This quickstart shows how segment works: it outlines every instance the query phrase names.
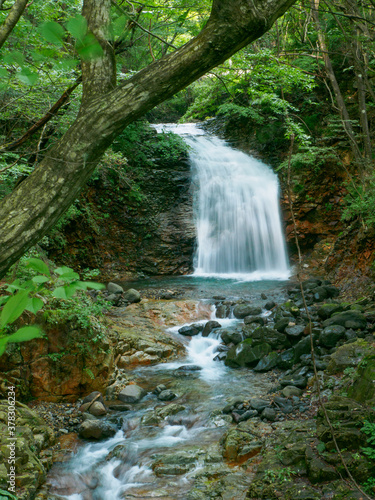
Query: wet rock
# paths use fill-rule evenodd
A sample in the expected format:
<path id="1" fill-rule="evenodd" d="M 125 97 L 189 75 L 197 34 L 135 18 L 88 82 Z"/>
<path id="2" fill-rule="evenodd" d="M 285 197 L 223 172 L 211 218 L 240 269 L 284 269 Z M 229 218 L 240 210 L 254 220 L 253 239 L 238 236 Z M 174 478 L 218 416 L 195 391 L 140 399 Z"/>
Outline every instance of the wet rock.
<path id="1" fill-rule="evenodd" d="M 334 313 L 343 311 L 343 307 L 341 304 L 333 303 L 325 303 L 327 304 L 323 304 L 318 308 L 317 313 L 319 317 L 323 320 L 325 320 L 331 317 Z"/>
<path id="2" fill-rule="evenodd" d="M 286 398 L 290 398 L 294 396 L 299 398 L 302 394 L 303 391 L 300 389 L 294 386 L 285 386 L 282 391 L 282 393 Z"/>
<path id="3" fill-rule="evenodd" d="M 216 355 L 213 359 L 215 361 L 225 361 L 225 360 L 227 356 L 227 352 L 220 352 L 220 353 Z"/>
<path id="4" fill-rule="evenodd" d="M 233 347 L 228 351 L 227 357 L 225 361 L 225 365 L 233 368 L 242 367 L 252 367 L 256 365 L 261 358 L 268 354 L 271 350 L 270 345 L 265 343 L 252 346 L 250 339 L 248 339 Z"/>
<path id="5" fill-rule="evenodd" d="M 229 316 L 230 314 L 230 307 L 222 304 L 216 307 L 216 317 L 219 318 L 225 318 Z"/>
<path id="6" fill-rule="evenodd" d="M 311 352 L 311 342 L 310 335 L 309 335 L 299 341 L 294 347 L 294 360 L 296 363 L 299 359 L 300 361 L 301 356 L 310 354 Z M 316 346 L 316 341 L 313 336 L 313 345 Z"/>
<path id="7" fill-rule="evenodd" d="M 83 404 L 91 402 L 95 399 L 96 400 L 103 404 L 104 404 L 104 400 L 102 394 L 98 391 L 94 391 L 89 394 L 90 395 L 85 396 L 82 402 Z"/>
<path id="8" fill-rule="evenodd" d="M 307 377 L 306 377 L 302 375 L 295 375 L 291 374 L 293 375 L 287 375 L 280 379 L 280 385 L 283 387 L 290 386 L 294 386 L 298 388 L 303 389 L 306 387 L 307 383 Z"/>
<path id="9" fill-rule="evenodd" d="M 175 393 L 174 393 L 170 390 L 165 390 L 161 392 L 157 396 L 160 401 L 170 401 L 176 398 L 177 397 Z"/>
<path id="10" fill-rule="evenodd" d="M 362 340 L 358 340 L 355 342 L 349 343 L 339 347 L 337 349 L 331 356 L 328 364 L 327 371 L 330 374 L 338 373 L 343 371 L 347 368 L 352 367 L 357 367 L 361 361 L 366 355 L 375 354 L 375 350 L 370 346 Z"/>
<path id="11" fill-rule="evenodd" d="M 124 291 L 124 289 L 119 285 L 115 283 L 111 282 L 110 281 L 107 285 L 107 289 L 110 294 L 122 294 Z"/>
<path id="12" fill-rule="evenodd" d="M 351 328 L 355 330 L 360 329 L 365 329 L 367 325 L 367 321 L 365 317 L 361 312 L 354 310 L 350 310 L 335 314 L 328 319 L 324 321 L 323 326 L 326 327 L 334 325 L 338 325 L 342 326 L 346 328 Z"/>
<path id="13" fill-rule="evenodd" d="M 266 321 L 264 317 L 260 316 L 246 316 L 244 319 L 244 321 L 245 325 L 254 324 L 258 324 L 262 326 L 266 324 Z"/>
<path id="14" fill-rule="evenodd" d="M 193 336 L 197 335 L 203 331 L 204 326 L 201 324 L 191 324 L 193 325 L 188 325 L 184 326 L 177 331 L 182 335 L 187 336 Z"/>
<path id="15" fill-rule="evenodd" d="M 243 413 L 240 414 L 234 411 L 233 413 L 232 411 L 232 416 L 235 423 L 241 423 L 239 422 L 245 421 L 251 418 L 258 416 L 258 412 L 255 410 L 248 410 Z"/>
<path id="16" fill-rule="evenodd" d="M 123 402 L 128 403 L 136 403 L 140 401 L 146 394 L 146 391 L 141 387 L 137 385 L 133 384 L 134 385 L 130 385 L 126 386 L 123 390 L 121 390 L 118 396 L 118 399 Z"/>
<path id="17" fill-rule="evenodd" d="M 263 357 L 253 369 L 257 372 L 265 372 L 271 370 L 277 366 L 278 364 L 279 359 L 279 355 L 278 353 L 274 351 Z"/>
<path id="18" fill-rule="evenodd" d="M 102 416 L 107 414 L 107 411 L 105 407 L 101 402 L 97 401 L 95 401 L 90 407 L 88 410 L 90 414 L 91 414 L 95 416 Z"/>
<path id="19" fill-rule="evenodd" d="M 255 315 L 254 316 L 261 314 L 262 310 L 260 307 L 249 305 L 251 304 L 238 304 L 234 307 L 233 311 L 233 315 L 238 319 L 243 319 L 247 316 Z"/>
<path id="20" fill-rule="evenodd" d="M 133 289 L 128 289 L 123 295 L 123 300 L 131 304 L 140 302 L 141 301 L 141 297 L 139 292 L 137 290 Z"/>
<path id="21" fill-rule="evenodd" d="M 221 328 L 221 324 L 219 322 L 212 320 L 210 320 L 205 324 L 203 329 L 202 334 L 203 337 L 207 337 L 214 329 Z"/>
<path id="22" fill-rule="evenodd" d="M 319 338 L 319 343 L 324 346 L 330 348 L 335 346 L 339 340 L 345 337 L 345 333 L 346 331 L 345 327 L 338 325 L 332 325 L 334 326 L 329 326 L 324 329 L 321 334 Z"/>
<path id="23" fill-rule="evenodd" d="M 296 341 L 301 338 L 305 330 L 305 325 L 293 325 L 295 326 L 290 326 L 286 328 L 285 329 L 285 333 L 292 341 Z"/>
<path id="24" fill-rule="evenodd" d="M 161 384 L 159 385 L 153 390 L 153 394 L 159 395 L 157 394 L 159 394 L 163 391 L 167 390 L 167 387 L 165 385 Z"/>
<path id="25" fill-rule="evenodd" d="M 285 370 L 290 368 L 293 366 L 295 357 L 294 349 L 292 348 L 284 351 L 280 353 L 278 361 L 278 367 Z"/>
<path id="26" fill-rule="evenodd" d="M 177 372 L 194 372 L 202 370 L 202 367 L 198 365 L 184 365 L 176 369 Z"/>
<path id="27" fill-rule="evenodd" d="M 267 420 L 273 422 L 276 420 L 276 411 L 273 409 L 268 407 L 266 408 L 265 408 L 261 414 L 261 416 L 262 418 Z"/>
<path id="28" fill-rule="evenodd" d="M 290 347 L 290 343 L 287 337 L 283 334 L 272 328 L 268 327 L 259 327 L 252 331 L 249 331 L 245 325 L 243 332 L 247 339 L 251 339 L 252 343 L 254 346 L 258 344 L 266 343 L 270 345 L 272 349 L 278 350 L 279 349 L 283 349 L 286 347 Z"/>
<path id="29" fill-rule="evenodd" d="M 270 401 L 259 399 L 254 398 L 256 399 L 251 399 L 249 402 L 252 409 L 258 411 L 256 412 L 261 412 L 266 408 L 270 407 L 271 405 Z"/>
<path id="30" fill-rule="evenodd" d="M 277 304 L 273 301 L 269 301 L 265 304 L 264 308 L 269 311 L 270 310 L 272 310 L 276 305 Z"/>
<path id="31" fill-rule="evenodd" d="M 109 404 L 108 403 L 108 408 L 114 411 L 130 411 L 133 409 L 132 406 L 123 404 L 119 402 L 113 402 Z"/>
<path id="32" fill-rule="evenodd" d="M 241 332 L 224 330 L 221 334 L 221 338 L 222 340 L 225 344 L 229 344 L 232 343 L 236 345 L 243 341 L 243 336 Z"/>
<path id="33" fill-rule="evenodd" d="M 281 333 L 284 333 L 285 329 L 288 327 L 289 323 L 289 319 L 287 318 L 282 318 L 276 322 L 274 328 Z"/>
<path id="34" fill-rule="evenodd" d="M 99 420 L 85 420 L 81 425 L 79 429 L 79 437 L 86 439 L 92 439 L 99 440 L 106 439 L 115 435 L 117 431 L 116 427 L 110 423 Z"/>

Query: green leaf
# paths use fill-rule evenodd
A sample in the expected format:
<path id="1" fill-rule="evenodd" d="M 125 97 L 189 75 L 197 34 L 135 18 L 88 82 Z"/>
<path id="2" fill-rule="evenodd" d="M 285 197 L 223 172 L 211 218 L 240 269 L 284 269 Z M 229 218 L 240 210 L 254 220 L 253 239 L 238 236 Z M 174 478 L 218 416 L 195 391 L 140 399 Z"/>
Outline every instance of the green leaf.
<path id="1" fill-rule="evenodd" d="M 12 51 L 11 53 L 4 56 L 4 62 L 8 64 L 16 64 L 22 67 L 24 63 L 24 57 L 22 53 L 18 51 Z"/>
<path id="2" fill-rule="evenodd" d="M 49 281 L 51 279 L 46 276 L 38 275 L 34 277 L 33 276 L 32 281 L 35 283 L 41 284 Z"/>
<path id="3" fill-rule="evenodd" d="M 65 31 L 61 25 L 52 21 L 43 23 L 40 27 L 40 32 L 45 39 L 49 42 L 55 45 L 61 45 L 63 44 L 62 40 L 65 35 Z"/>
<path id="4" fill-rule="evenodd" d="M 8 343 L 9 342 L 16 343 L 31 340 L 35 338 L 41 337 L 43 332 L 42 331 L 40 327 L 34 326 L 26 326 L 17 330 L 14 334 L 10 335 L 6 338 Z"/>
<path id="5" fill-rule="evenodd" d="M 87 60 L 98 58 L 103 55 L 103 50 L 102 48 L 93 34 L 89 33 L 83 40 L 82 43 L 77 44 L 77 51 L 82 59 Z"/>
<path id="6" fill-rule="evenodd" d="M 62 266 L 60 267 L 55 269 L 54 272 L 59 275 L 61 276 L 64 275 L 70 275 L 72 274 L 77 275 L 74 270 L 66 266 Z"/>
<path id="7" fill-rule="evenodd" d="M 5 352 L 7 344 L 7 339 L 3 337 L 1 338 L 0 339 L 0 356 Z"/>
<path id="8" fill-rule="evenodd" d="M 78 286 L 78 282 L 67 285 L 67 286 L 63 287 L 65 288 L 65 292 L 67 299 L 70 299 L 80 287 Z"/>
<path id="9" fill-rule="evenodd" d="M 20 72 L 19 71 L 16 75 L 17 79 L 21 81 L 23 83 L 30 86 L 35 84 L 39 77 L 37 73 L 33 72 L 28 68 L 27 67 L 23 67 Z"/>
<path id="10" fill-rule="evenodd" d="M 9 74 L 7 70 L 3 68 L 0 68 L 0 78 L 8 78 L 9 76 Z"/>
<path id="11" fill-rule="evenodd" d="M 65 287 L 61 286 L 55 289 L 52 294 L 55 298 L 66 299 L 67 299 L 66 293 L 65 291 Z"/>
<path id="12" fill-rule="evenodd" d="M 7 325 L 15 321 L 24 311 L 27 305 L 28 301 L 28 291 L 24 290 L 19 292 L 8 300 L 5 305 L 1 312 L 0 319 L 0 327 L 3 328 Z"/>
<path id="13" fill-rule="evenodd" d="M 1 306 L 9 300 L 10 296 L 0 296 L 0 306 Z"/>
<path id="14" fill-rule="evenodd" d="M 30 297 L 28 303 L 25 309 L 35 314 L 41 309 L 42 309 L 44 304 L 42 300 L 36 297 Z"/>
<path id="15" fill-rule="evenodd" d="M 69 20 L 66 26 L 71 35 L 79 41 L 83 40 L 87 33 L 87 20 L 82 15 L 78 15 L 73 18 Z"/>
<path id="16" fill-rule="evenodd" d="M 35 258 L 29 258 L 26 263 L 26 267 L 29 267 L 40 273 L 45 275 L 50 276 L 50 272 L 48 266 L 41 259 Z"/>
<path id="17" fill-rule="evenodd" d="M 101 290 L 105 288 L 105 285 L 100 283 L 94 282 L 85 282 L 81 281 L 79 282 L 78 282 L 80 286 L 80 289 L 85 290 L 89 288 L 99 290 Z"/>

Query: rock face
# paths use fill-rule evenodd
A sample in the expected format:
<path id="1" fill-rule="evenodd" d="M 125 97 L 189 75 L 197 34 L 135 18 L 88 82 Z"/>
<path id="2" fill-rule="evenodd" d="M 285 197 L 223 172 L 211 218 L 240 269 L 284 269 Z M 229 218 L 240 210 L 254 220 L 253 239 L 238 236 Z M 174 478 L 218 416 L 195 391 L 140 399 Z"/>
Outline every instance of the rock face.
<path id="1" fill-rule="evenodd" d="M 64 229 L 65 244 L 59 248 L 58 245 L 47 249 L 51 257 L 76 269 L 84 262 L 84 267 L 100 268 L 108 276 L 142 273 L 147 275 L 176 274 L 186 274 L 192 271 L 195 240 L 195 227 L 193 218 L 191 173 L 189 163 L 186 156 L 175 160 L 145 159 L 145 165 L 129 169 L 126 173 L 128 180 L 122 189 L 113 189 L 113 185 L 104 177 L 96 178 L 81 196 L 84 203 L 89 203 L 95 228 L 84 218 L 72 220 Z M 138 187 L 129 191 L 129 184 Z M 150 135 L 157 134 L 151 130 Z"/>
<path id="2" fill-rule="evenodd" d="M 15 483 L 18 500 L 27 500 L 34 498 L 36 490 L 46 481 L 46 473 L 52 464 L 52 460 L 43 455 L 42 451 L 47 447 L 52 446 L 55 442 L 55 438 L 54 433 L 37 414 L 26 406 L 17 402 L 16 405 L 16 431 L 15 436 L 17 439 L 15 453 L 17 458 L 16 465 L 16 478 Z M 0 489 L 7 491 L 9 486 L 7 473 L 10 472 L 8 461 L 11 451 L 9 447 L 10 441 L 9 442 L 8 423 L 7 419 L 8 413 L 8 402 L 4 400 L 0 400 Z"/>

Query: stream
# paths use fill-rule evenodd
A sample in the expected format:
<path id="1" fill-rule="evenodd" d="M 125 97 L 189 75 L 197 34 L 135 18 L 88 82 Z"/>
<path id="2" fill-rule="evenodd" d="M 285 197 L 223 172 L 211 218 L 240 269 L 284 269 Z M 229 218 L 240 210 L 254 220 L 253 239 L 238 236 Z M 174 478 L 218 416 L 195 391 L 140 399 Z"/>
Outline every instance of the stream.
<path id="1" fill-rule="evenodd" d="M 194 488 L 209 474 L 224 474 L 228 482 L 233 477 L 234 485 L 230 489 L 228 498 L 244 499 L 252 475 L 239 464 L 227 464 L 223 457 L 220 440 L 232 424 L 232 416 L 222 414 L 222 410 L 234 396 L 244 399 L 263 398 L 276 382 L 271 374 L 259 374 L 247 369 L 234 370 L 226 367 L 222 362 L 214 361 L 221 343 L 220 332 L 212 332 L 207 338 L 200 334 L 188 340 L 177 332 L 182 325 L 168 329 L 170 335 L 185 343 L 186 355 L 177 361 L 127 371 L 136 383 L 148 391 L 147 396 L 130 411 L 122 412 L 111 412 L 109 420 L 120 428 L 115 436 L 107 440 L 83 445 L 69 461 L 54 465 L 49 475 L 52 498 L 76 500 L 114 500 L 139 498 L 177 499 L 200 498 L 194 496 Z M 161 384 L 176 394 L 176 398 L 168 402 L 160 402 L 152 391 Z M 218 319 L 223 329 L 235 329 L 240 320 L 234 318 Z M 216 320 L 215 309 L 212 305 L 212 319 Z"/>
<path id="2" fill-rule="evenodd" d="M 127 411 L 114 411 L 106 417 L 117 426 L 118 432 L 109 440 L 84 444 L 67 462 L 54 465 L 49 475 L 50 492 L 54 498 L 76 500 L 165 499 L 198 500 L 208 498 L 244 500 L 252 475 L 246 460 L 257 454 L 251 449 L 243 452 L 242 459 L 232 463 L 225 456 L 221 442 L 224 435 L 233 425 L 232 416 L 221 411 L 235 397 L 245 403 L 251 399 L 264 397 L 276 383 L 273 373 L 261 374 L 248 369 L 232 370 L 215 358 L 222 348 L 221 329 L 237 330 L 240 320 L 230 316 L 219 320 L 221 327 L 204 338 L 201 334 L 185 338 L 177 332 L 183 325 L 170 328 L 167 333 L 185 345 L 185 356 L 176 361 L 126 371 L 133 382 L 146 390 L 147 395 Z M 219 138 L 207 135 L 195 124 L 154 126 L 161 133 L 172 131 L 181 135 L 189 146 L 193 181 L 197 186 L 194 203 L 197 232 L 197 249 L 195 259 L 195 272 L 193 276 L 164 279 L 155 278 L 126 284 L 135 288 L 176 288 L 183 297 L 205 302 L 206 308 L 211 306 L 211 320 L 217 319 L 213 297 L 220 295 L 237 300 L 243 298 L 264 307 L 264 293 L 274 301 L 283 296 L 282 287 L 290 274 L 280 219 L 278 195 L 279 189 L 277 177 L 267 165 L 232 148 Z M 155 392 L 160 385 L 173 392 L 176 398 L 166 402 L 159 400 Z M 206 489 L 219 478 L 218 491 L 207 496 Z M 264 424 L 258 420 L 260 434 Z M 270 313 L 263 309 L 263 317 Z"/>

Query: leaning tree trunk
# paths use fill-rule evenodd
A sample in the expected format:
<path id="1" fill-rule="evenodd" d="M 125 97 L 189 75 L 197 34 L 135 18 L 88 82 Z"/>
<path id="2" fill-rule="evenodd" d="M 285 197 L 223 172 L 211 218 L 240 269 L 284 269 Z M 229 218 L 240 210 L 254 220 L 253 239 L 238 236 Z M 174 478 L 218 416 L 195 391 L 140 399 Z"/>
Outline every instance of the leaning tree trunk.
<path id="1" fill-rule="evenodd" d="M 270 29 L 275 20 L 293 4 L 296 0 L 214 0 L 211 15 L 205 27 L 199 35 L 171 54 L 153 63 L 113 90 L 107 90 L 113 83 L 112 74 L 107 74 L 105 94 L 100 93 L 95 84 L 104 74 L 99 62 L 86 68 L 88 77 L 96 80 L 83 86 L 87 91 L 77 118 L 65 135 L 51 150 L 31 175 L 18 186 L 15 191 L 3 200 L 0 210 L 0 277 L 29 248 L 40 240 L 57 221 L 75 199 L 91 175 L 102 155 L 117 135 L 129 124 L 166 99 L 170 97 Z M 96 4 L 95 0 L 85 0 L 84 12 L 93 28 L 106 22 L 109 13 L 104 9 L 96 9 L 96 20 L 91 16 Z M 103 64 L 111 71 L 104 53 Z M 90 86 L 94 92 L 90 96 Z"/>

